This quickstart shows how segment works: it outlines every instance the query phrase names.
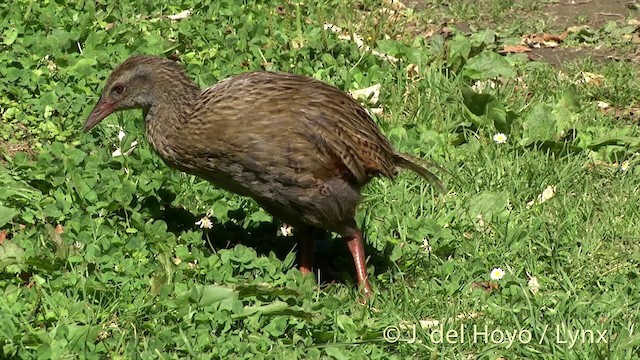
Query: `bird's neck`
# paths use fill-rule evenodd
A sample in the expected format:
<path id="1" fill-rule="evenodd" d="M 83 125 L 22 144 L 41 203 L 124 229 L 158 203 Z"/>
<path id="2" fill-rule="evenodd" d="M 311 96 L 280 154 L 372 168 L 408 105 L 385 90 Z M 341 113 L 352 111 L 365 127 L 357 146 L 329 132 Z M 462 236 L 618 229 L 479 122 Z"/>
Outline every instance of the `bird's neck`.
<path id="1" fill-rule="evenodd" d="M 185 139 L 179 134 L 189 120 L 194 106 L 200 95 L 200 90 L 198 86 L 185 76 L 175 77 L 158 76 L 155 82 L 153 98 L 154 100 L 150 106 L 145 112 L 145 124 L 147 137 L 154 150 L 170 165 L 174 165 L 179 162 Z"/>

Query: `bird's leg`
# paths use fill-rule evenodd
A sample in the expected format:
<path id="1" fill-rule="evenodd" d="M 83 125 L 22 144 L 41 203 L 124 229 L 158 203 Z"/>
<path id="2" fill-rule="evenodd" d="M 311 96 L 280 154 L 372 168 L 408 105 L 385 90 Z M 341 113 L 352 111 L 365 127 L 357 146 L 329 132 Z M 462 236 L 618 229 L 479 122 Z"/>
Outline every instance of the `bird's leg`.
<path id="1" fill-rule="evenodd" d="M 299 241 L 298 239 L 300 259 L 299 269 L 302 274 L 305 275 L 312 273 L 312 269 L 314 258 L 314 233 L 312 228 L 308 227 L 303 227 L 300 232 Z"/>
<path id="2" fill-rule="evenodd" d="M 355 230 L 353 234 L 345 237 L 346 243 L 354 261 L 358 284 L 359 287 L 363 293 L 365 300 L 371 296 L 372 291 L 368 279 L 363 241 L 361 231 Z"/>

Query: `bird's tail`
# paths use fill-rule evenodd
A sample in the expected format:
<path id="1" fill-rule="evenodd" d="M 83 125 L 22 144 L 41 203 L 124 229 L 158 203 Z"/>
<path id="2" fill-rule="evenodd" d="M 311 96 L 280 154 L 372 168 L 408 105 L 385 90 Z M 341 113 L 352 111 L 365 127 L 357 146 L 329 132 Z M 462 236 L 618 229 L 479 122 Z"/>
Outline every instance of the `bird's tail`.
<path id="1" fill-rule="evenodd" d="M 433 186 L 437 188 L 440 192 L 445 193 L 447 192 L 446 188 L 435 174 L 427 168 L 435 168 L 441 171 L 445 172 L 447 171 L 437 165 L 421 159 L 418 159 L 406 154 L 396 152 L 394 155 L 395 162 L 397 166 L 414 171 L 429 182 Z"/>

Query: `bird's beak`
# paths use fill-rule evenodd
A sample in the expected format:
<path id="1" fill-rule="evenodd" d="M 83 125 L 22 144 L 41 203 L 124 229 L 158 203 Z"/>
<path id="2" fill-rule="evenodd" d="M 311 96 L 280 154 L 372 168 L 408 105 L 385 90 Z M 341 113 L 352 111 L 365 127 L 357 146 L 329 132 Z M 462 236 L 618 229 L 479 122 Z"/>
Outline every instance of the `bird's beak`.
<path id="1" fill-rule="evenodd" d="M 115 102 L 103 101 L 105 100 L 100 100 L 91 113 L 87 119 L 84 124 L 83 129 L 86 132 L 90 131 L 92 128 L 109 115 L 114 112 L 115 108 Z"/>

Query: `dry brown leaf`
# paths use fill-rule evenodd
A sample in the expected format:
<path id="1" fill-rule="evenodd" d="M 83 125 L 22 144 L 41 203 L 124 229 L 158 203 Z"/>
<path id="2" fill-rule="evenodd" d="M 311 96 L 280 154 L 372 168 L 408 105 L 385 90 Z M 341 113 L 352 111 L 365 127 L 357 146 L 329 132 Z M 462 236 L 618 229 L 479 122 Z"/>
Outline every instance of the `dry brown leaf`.
<path id="1" fill-rule="evenodd" d="M 411 80 L 412 81 L 414 81 L 418 79 L 420 75 L 419 70 L 419 66 L 415 64 L 409 64 L 406 68 L 407 78 Z"/>
<path id="2" fill-rule="evenodd" d="M 599 74 L 588 72 L 581 72 L 581 78 L 576 81 L 577 84 L 587 84 L 597 86 L 601 86 L 604 84 L 605 78 L 604 76 Z"/>
<path id="3" fill-rule="evenodd" d="M 544 33 L 542 37 L 543 37 L 544 41 L 548 41 L 561 42 L 568 36 L 568 32 L 565 32 L 559 35 L 556 35 Z"/>
<path id="4" fill-rule="evenodd" d="M 62 225 L 58 224 L 55 228 L 54 231 L 56 234 L 61 235 L 63 232 L 64 234 L 64 229 Z"/>
<path id="5" fill-rule="evenodd" d="M 527 34 L 522 37 L 522 42 L 526 45 L 533 47 L 555 47 L 565 39 L 568 35 L 568 31 L 558 35 L 550 34 L 546 33 L 540 34 Z"/>
<path id="6" fill-rule="evenodd" d="M 6 230 L 2 230 L 1 232 L 0 230 L 0 245 L 2 245 L 6 239 L 7 233 L 7 231 Z"/>
<path id="7" fill-rule="evenodd" d="M 400 11 L 405 9 L 406 7 L 403 3 L 397 0 L 384 0 L 383 3 L 392 10 L 396 11 Z"/>
<path id="8" fill-rule="evenodd" d="M 497 283 L 489 281 L 484 281 L 486 282 L 476 282 L 472 283 L 471 287 L 481 289 L 488 293 L 491 293 L 499 289 L 499 285 Z"/>
<path id="9" fill-rule="evenodd" d="M 532 51 L 531 48 L 525 45 L 504 45 L 503 49 L 498 52 L 502 54 L 509 53 L 523 53 Z"/>
<path id="10" fill-rule="evenodd" d="M 627 108 L 619 108 L 609 107 L 607 108 L 600 108 L 601 112 L 607 115 L 613 116 L 617 121 L 625 121 L 636 122 L 640 120 L 640 108 L 635 107 Z"/>

